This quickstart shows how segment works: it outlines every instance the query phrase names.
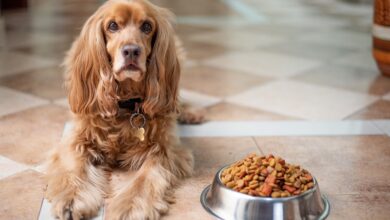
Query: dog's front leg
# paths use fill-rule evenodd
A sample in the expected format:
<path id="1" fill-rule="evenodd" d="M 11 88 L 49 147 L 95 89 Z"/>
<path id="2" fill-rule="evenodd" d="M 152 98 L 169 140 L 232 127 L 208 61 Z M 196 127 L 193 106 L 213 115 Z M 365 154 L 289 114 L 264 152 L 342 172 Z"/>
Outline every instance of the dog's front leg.
<path id="1" fill-rule="evenodd" d="M 132 182 L 122 190 L 114 197 L 109 207 L 110 219 L 117 220 L 140 220 L 147 219 L 151 220 L 160 218 L 160 215 L 165 214 L 168 210 L 168 200 L 172 187 L 179 178 L 190 175 L 192 170 L 193 160 L 192 155 L 189 151 L 181 150 L 171 151 L 166 154 L 152 155 L 147 158 L 142 165 L 136 172 Z"/>
<path id="2" fill-rule="evenodd" d="M 52 213 L 60 219 L 70 220 L 88 219 L 96 215 L 103 202 L 104 197 L 106 193 L 107 179 L 105 172 L 102 168 L 97 167 L 92 164 L 90 158 L 90 153 L 88 153 L 87 147 L 80 144 L 72 143 L 74 144 L 67 144 L 57 149 L 49 162 L 46 176 L 48 185 L 47 187 L 46 196 L 52 204 Z"/>

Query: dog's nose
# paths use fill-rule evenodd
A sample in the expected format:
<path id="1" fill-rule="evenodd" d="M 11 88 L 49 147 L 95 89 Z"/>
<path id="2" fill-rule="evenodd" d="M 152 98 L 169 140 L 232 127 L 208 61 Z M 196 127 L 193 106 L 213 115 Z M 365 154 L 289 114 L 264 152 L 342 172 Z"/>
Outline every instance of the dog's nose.
<path id="1" fill-rule="evenodd" d="M 141 53 L 141 48 L 137 45 L 132 44 L 128 45 L 125 45 L 122 49 L 122 54 L 125 59 L 134 59 L 138 58 Z"/>

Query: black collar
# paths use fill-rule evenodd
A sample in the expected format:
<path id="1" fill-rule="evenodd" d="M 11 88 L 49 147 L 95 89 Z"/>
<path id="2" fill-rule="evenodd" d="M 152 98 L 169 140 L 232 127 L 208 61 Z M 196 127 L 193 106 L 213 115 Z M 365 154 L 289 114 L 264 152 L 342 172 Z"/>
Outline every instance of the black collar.
<path id="1" fill-rule="evenodd" d="M 135 111 L 136 109 L 135 110 L 136 106 L 136 103 L 142 103 L 143 100 L 140 98 L 131 98 L 133 99 L 124 100 L 120 100 L 119 99 L 118 104 L 120 108 L 124 108 L 129 110 L 131 111 Z"/>

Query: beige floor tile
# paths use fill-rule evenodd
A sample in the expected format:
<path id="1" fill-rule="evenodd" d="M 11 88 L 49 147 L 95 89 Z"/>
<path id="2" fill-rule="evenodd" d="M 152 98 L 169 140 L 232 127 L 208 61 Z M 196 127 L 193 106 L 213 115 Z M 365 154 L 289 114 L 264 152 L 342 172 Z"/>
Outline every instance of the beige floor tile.
<path id="1" fill-rule="evenodd" d="M 177 219 L 214 219 L 203 208 L 199 200 L 201 192 L 206 186 L 210 184 L 212 180 L 212 176 L 195 176 L 181 181 L 174 191 L 175 203 L 170 205 L 170 208 L 168 213 L 161 218 L 170 220 Z M 117 192 L 122 189 L 127 183 L 131 181 L 135 174 L 121 171 L 115 171 L 112 177 L 111 185 L 116 188 L 114 188 L 116 193 Z M 113 199 L 107 199 L 105 207 L 105 219 L 110 220 L 110 212 L 109 205 Z"/>
<path id="2" fill-rule="evenodd" d="M 16 75 L 11 75 L 0 78 L 0 85 L 2 85 L 25 93 L 29 93 L 43 98 L 50 99 L 55 99 L 60 98 L 65 96 L 65 92 L 63 86 L 64 81 L 63 78 L 63 74 L 62 70 L 58 67 L 50 67 L 42 69 L 38 69 L 21 73 Z"/>
<path id="3" fill-rule="evenodd" d="M 364 120 L 369 119 L 390 119 L 390 101 L 384 100 L 379 100 L 367 107 L 348 117 L 346 118 L 351 119 L 362 119 Z"/>
<path id="4" fill-rule="evenodd" d="M 293 79 L 321 85 L 330 86 L 342 89 L 344 89 L 375 95 L 383 95 L 390 91 L 390 78 L 382 76 L 379 72 L 363 68 L 358 68 L 345 66 L 335 65 L 327 65 L 314 69 L 310 70 L 303 74 L 294 77 Z"/>
<path id="5" fill-rule="evenodd" d="M 166 220 L 172 220 L 193 219 L 211 220 L 216 219 L 204 210 L 200 202 L 200 195 L 204 188 L 211 183 L 211 177 L 193 177 L 182 182 L 182 183 L 175 191 L 176 202 L 171 206 L 168 214 L 161 219 Z"/>
<path id="6" fill-rule="evenodd" d="M 367 51 L 356 53 L 352 53 L 341 58 L 336 61 L 337 64 L 340 64 L 348 66 L 364 68 L 369 69 L 373 71 L 378 71 L 378 69 L 374 60 L 369 49 L 365 50 Z"/>
<path id="7" fill-rule="evenodd" d="M 43 196 L 43 192 L 45 185 L 42 178 L 41 174 L 31 170 L 28 170 L 0 181 L 0 219 L 16 220 L 24 220 L 37 219 Z"/>
<path id="8" fill-rule="evenodd" d="M 295 118 L 278 114 L 257 109 L 223 102 L 214 105 L 207 108 L 206 119 L 212 121 L 251 121 L 258 120 L 262 121 L 281 120 L 293 120 L 297 118 Z"/>
<path id="9" fill-rule="evenodd" d="M 191 38 L 194 41 L 201 42 L 205 42 L 215 44 L 222 46 L 226 48 L 232 48 L 237 50 L 241 50 L 245 51 L 252 50 L 257 47 L 274 45 L 278 44 L 287 40 L 287 38 L 282 35 L 278 35 L 266 33 L 264 33 L 261 35 L 249 32 L 237 32 L 229 30 L 225 31 L 222 30 L 217 32 L 206 33 L 195 35 Z"/>
<path id="10" fill-rule="evenodd" d="M 186 104 L 188 104 L 196 108 L 202 108 L 213 105 L 221 101 L 221 99 L 216 97 L 204 94 L 189 90 L 184 89 L 180 89 L 180 101 Z"/>
<path id="11" fill-rule="evenodd" d="M 56 62 L 46 59 L 20 53 L 12 52 L 0 51 L 0 77 L 12 74 L 16 74 L 21 72 L 35 69 L 42 68 L 57 64 Z"/>
<path id="12" fill-rule="evenodd" d="M 244 157 L 248 154 L 254 152 L 260 153 L 259 152 L 252 138 L 246 137 L 248 138 L 182 138 L 182 145 L 190 148 L 193 152 L 195 160 L 195 170 L 194 177 L 208 176 L 208 177 L 212 178 L 219 168 L 223 167 L 223 166 L 234 162 Z"/>
<path id="13" fill-rule="evenodd" d="M 11 115 L 5 117 L 0 120 L 0 155 L 2 155 L 18 162 L 31 165 L 38 165 L 43 162 L 52 148 L 59 144 L 65 121 L 69 120 L 68 112 L 65 108 L 54 105 L 46 105 L 44 106 L 34 108 Z"/>
<path id="14" fill-rule="evenodd" d="M 292 81 L 285 80 L 273 82 L 267 84 L 250 90 L 246 92 L 228 98 L 227 100 L 232 103 L 238 104 L 261 109 L 271 112 L 294 117 L 315 120 L 327 119 L 332 120 L 341 119 L 361 109 L 377 100 L 378 98 L 374 96 L 336 89 Z"/>
<path id="15" fill-rule="evenodd" d="M 196 66 L 198 67 L 188 68 L 181 77 L 181 86 L 186 89 L 191 90 L 210 95 L 219 97 L 223 97 L 236 94 L 246 90 L 256 85 L 260 85 L 268 81 L 267 77 L 256 76 L 249 74 L 245 74 L 237 71 L 233 71 L 225 70 L 217 68 L 202 66 Z"/>
<path id="16" fill-rule="evenodd" d="M 299 164 L 311 172 L 317 179 L 323 193 L 328 194 L 342 194 L 389 193 L 390 179 L 387 178 L 390 167 L 390 137 L 386 136 L 350 136 L 340 137 L 260 137 L 256 138 L 257 143 L 264 153 L 278 155 L 286 159 L 286 161 L 295 164 Z"/>
<path id="17" fill-rule="evenodd" d="M 389 191 L 386 193 L 366 193 L 362 194 L 342 195 L 328 195 L 331 205 L 331 213 L 329 219 L 339 220 L 350 219 L 358 220 L 377 219 L 385 220 L 389 217 L 390 211 L 388 207 L 388 203 L 390 200 L 390 195 Z"/>
<path id="18" fill-rule="evenodd" d="M 175 195 L 177 199 L 175 204 L 171 206 L 171 209 L 168 215 L 165 219 L 213 219 L 202 207 L 200 203 L 200 195 L 203 189 L 212 182 L 215 174 L 221 167 L 240 159 L 253 152 L 259 153 L 259 152 L 251 138 L 186 138 L 182 140 L 182 145 L 190 148 L 193 152 L 195 159 L 195 172 L 193 176 L 182 183 L 176 191 Z"/>
<path id="19" fill-rule="evenodd" d="M 28 166 L 18 163 L 8 158 L 1 156 L 0 157 L 0 179 L 4 178 L 19 172 L 24 171 L 22 170 L 28 169 Z"/>
<path id="20" fill-rule="evenodd" d="M 0 86 L 0 118 L 5 115 L 15 113 L 23 110 L 41 105 L 47 104 L 49 102 L 48 101 L 31 95 L 19 92 L 3 87 Z"/>
<path id="21" fill-rule="evenodd" d="M 162 219 L 213 219 L 202 207 L 200 203 L 200 195 L 203 189 L 212 182 L 215 174 L 221 167 L 240 159 L 253 152 L 259 152 L 252 138 L 183 138 L 181 145 L 192 150 L 195 161 L 195 168 L 193 176 L 181 182 L 175 191 L 176 203 L 171 205 L 169 213 Z M 113 176 L 113 180 L 112 184 L 116 190 L 120 190 L 123 185 L 130 181 L 133 174 L 125 173 L 116 171 Z M 109 209 L 107 212 L 106 219 L 109 219 Z"/>
<path id="22" fill-rule="evenodd" d="M 320 65 L 320 63 L 316 61 L 308 59 L 287 56 L 280 54 L 260 52 L 248 52 L 244 53 L 229 53 L 222 56 L 216 57 L 203 62 L 212 66 L 231 70 L 240 71 L 253 74 L 277 78 L 283 78 L 292 76 L 298 74 L 302 72 Z"/>

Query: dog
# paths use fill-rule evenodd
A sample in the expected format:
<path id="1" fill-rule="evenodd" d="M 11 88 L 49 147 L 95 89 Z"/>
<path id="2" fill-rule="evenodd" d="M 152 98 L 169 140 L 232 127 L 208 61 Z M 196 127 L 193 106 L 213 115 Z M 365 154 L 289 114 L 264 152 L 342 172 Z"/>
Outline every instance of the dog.
<path id="1" fill-rule="evenodd" d="M 51 202 L 53 215 L 61 219 L 88 219 L 96 216 L 105 199 L 110 193 L 110 172 L 114 169 L 120 169 L 135 173 L 133 177 L 120 192 L 114 195 L 109 207 L 110 219 L 120 220 L 125 219 L 157 219 L 168 211 L 171 193 L 180 179 L 190 176 L 193 170 L 193 157 L 190 151 L 180 146 L 175 131 L 180 105 L 178 99 L 178 86 L 181 68 L 180 51 L 172 24 L 173 15 L 166 9 L 156 6 L 145 0 L 110 0 L 103 4 L 85 23 L 78 38 L 74 42 L 65 60 L 66 86 L 70 108 L 73 114 L 74 129 L 55 149 L 48 162 L 46 198 Z M 185 122 L 198 122 L 203 119 L 187 113 L 181 120 Z"/>

